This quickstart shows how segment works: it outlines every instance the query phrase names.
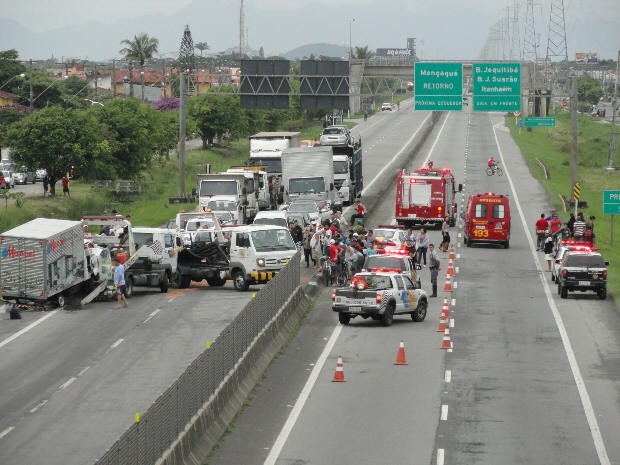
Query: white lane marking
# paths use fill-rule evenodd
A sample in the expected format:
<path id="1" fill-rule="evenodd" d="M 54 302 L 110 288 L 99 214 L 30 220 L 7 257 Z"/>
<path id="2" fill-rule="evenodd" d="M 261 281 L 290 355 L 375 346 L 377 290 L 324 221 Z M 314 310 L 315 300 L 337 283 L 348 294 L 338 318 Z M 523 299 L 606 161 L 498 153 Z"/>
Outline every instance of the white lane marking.
<path id="1" fill-rule="evenodd" d="M 48 402 L 47 398 L 46 400 L 44 400 L 31 409 L 30 408 L 30 413 L 34 413 L 40 409 L 42 407 Z"/>
<path id="2" fill-rule="evenodd" d="M 340 323 L 335 328 L 315 365 L 296 402 L 272 447 L 269 454 L 265 460 L 263 465 L 275 465 L 284 445 L 294 426 L 310 394 L 313 387 L 316 382 L 321 371 L 343 327 Z"/>
<path id="3" fill-rule="evenodd" d="M 174 300 L 175 300 L 176 297 L 175 297 L 168 299 L 168 301 L 166 302 L 170 303 Z"/>
<path id="4" fill-rule="evenodd" d="M 113 349 L 119 346 L 124 340 L 122 337 L 121 339 L 119 339 L 114 343 L 111 345 L 111 349 Z"/>
<path id="5" fill-rule="evenodd" d="M 460 267 L 456 266 L 458 267 L 455 267 L 455 274 L 458 274 L 460 270 Z"/>
<path id="6" fill-rule="evenodd" d="M 455 281 L 452 286 L 455 290 L 458 286 L 458 282 Z"/>
<path id="7" fill-rule="evenodd" d="M 439 465 L 444 465 L 444 449 L 440 449 L 437 449 L 437 453 L 436 464 Z"/>
<path id="8" fill-rule="evenodd" d="M 73 382 L 77 380 L 77 378 L 76 377 L 72 377 L 70 378 L 57 389 L 62 390 L 70 386 Z"/>
<path id="9" fill-rule="evenodd" d="M 23 334 L 40 324 L 44 321 L 56 314 L 59 310 L 53 310 L 53 311 L 33 322 L 16 333 L 4 340 L 0 342 L 0 348 L 6 345 L 16 339 Z"/>
<path id="10" fill-rule="evenodd" d="M 499 142 L 496 130 L 497 126 L 505 123 L 501 122 L 493 126 L 494 137 L 500 158 L 504 167 L 504 172 L 510 185 L 513 197 L 529 244 L 530 250 L 550 308 L 559 331 L 561 338 L 579 394 L 589 426 L 598 457 L 601 465 L 611 465 L 606 449 L 602 435 L 597 422 L 596 415 L 573 349 L 562 318 L 556 305 L 539 261 L 531 234 L 522 208 L 509 170 L 504 158 Z"/>
<path id="11" fill-rule="evenodd" d="M 452 328 L 454 328 L 454 319 L 450 319 L 449 323 L 449 327 Z"/>
<path id="12" fill-rule="evenodd" d="M 146 323 L 161 311 L 160 310 L 158 307 L 155 311 L 151 312 L 147 318 L 142 322 L 145 323 Z"/>
<path id="13" fill-rule="evenodd" d="M 448 415 L 448 405 L 445 404 L 441 406 L 441 420 L 443 421 L 447 421 Z"/>
<path id="14" fill-rule="evenodd" d="M 449 118 L 452 113 L 450 112 L 449 111 L 435 139 L 422 165 L 426 165 L 432 154 L 435 148 L 438 143 L 443 131 L 446 124 Z"/>
<path id="15" fill-rule="evenodd" d="M 78 377 L 81 377 L 84 373 L 90 369 L 90 366 L 86 366 L 85 368 L 81 370 L 78 374 Z"/>
<path id="16" fill-rule="evenodd" d="M 391 167 L 397 157 L 404 151 L 417 135 L 421 130 L 424 126 L 429 118 L 431 117 L 432 113 L 428 113 L 430 114 L 424 119 L 422 123 L 410 138 L 393 158 L 391 162 L 386 165 L 375 177 L 371 182 L 364 187 L 361 194 L 364 195 L 377 180 L 382 179 L 385 171 L 389 169 L 394 169 Z"/>
<path id="17" fill-rule="evenodd" d="M 11 426 L 0 432 L 0 439 L 1 439 L 7 435 L 16 428 L 13 426 Z"/>
<path id="18" fill-rule="evenodd" d="M 455 306 L 456 304 L 456 300 L 457 299 L 453 298 L 451 300 L 451 306 Z"/>
<path id="19" fill-rule="evenodd" d="M 444 379 L 446 383 L 450 383 L 451 381 L 451 370 L 445 370 L 445 374 Z"/>

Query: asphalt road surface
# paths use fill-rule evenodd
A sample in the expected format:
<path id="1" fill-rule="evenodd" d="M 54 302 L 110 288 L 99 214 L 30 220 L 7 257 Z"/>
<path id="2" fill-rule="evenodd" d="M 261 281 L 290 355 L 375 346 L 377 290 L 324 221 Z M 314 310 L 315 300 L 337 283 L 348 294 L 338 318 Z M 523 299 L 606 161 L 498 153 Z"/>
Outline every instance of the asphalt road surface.
<path id="1" fill-rule="evenodd" d="M 257 391 L 219 448 L 209 457 L 209 465 L 316 464 L 334 463 L 345 464 L 616 464 L 620 463 L 620 318 L 613 304 L 583 293 L 560 300 L 546 271 L 546 263 L 533 242 L 534 221 L 551 205 L 539 183 L 535 182 L 503 123 L 503 115 L 467 112 L 444 114 L 433 135 L 409 163 L 415 168 L 431 158 L 437 166 L 450 166 L 464 187 L 459 203 L 472 193 L 494 192 L 511 196 L 512 230 L 510 249 L 487 246 L 463 247 L 460 225 L 450 232 L 456 248 L 454 291 L 440 293 L 440 298 L 432 300 L 426 322 L 415 323 L 405 316 L 396 318 L 392 326 L 384 329 L 378 321 L 353 319 L 349 326 L 339 326 L 337 316 L 331 311 L 329 291 L 323 291 L 290 346 L 275 360 Z M 409 125 L 413 114 L 401 106 L 401 112 L 372 117 L 382 136 L 370 126 L 360 126 L 365 141 L 396 137 L 392 132 Z M 385 223 L 393 218 L 394 191 L 392 187 L 370 214 L 369 224 Z M 452 351 L 441 350 L 442 334 L 436 331 L 444 297 L 450 306 Z M 492 153 L 507 172 L 502 178 L 485 174 L 486 160 Z M 332 383 L 338 355 L 343 356 L 345 383 Z M 404 342 L 408 366 L 394 366 L 400 339 Z M 429 273 L 422 269 L 422 287 L 430 292 Z M 440 282 L 445 276 L 447 254 L 443 254 Z M 431 241 L 440 242 L 439 231 L 431 231 Z M 384 128 L 379 118 L 390 123 Z"/>

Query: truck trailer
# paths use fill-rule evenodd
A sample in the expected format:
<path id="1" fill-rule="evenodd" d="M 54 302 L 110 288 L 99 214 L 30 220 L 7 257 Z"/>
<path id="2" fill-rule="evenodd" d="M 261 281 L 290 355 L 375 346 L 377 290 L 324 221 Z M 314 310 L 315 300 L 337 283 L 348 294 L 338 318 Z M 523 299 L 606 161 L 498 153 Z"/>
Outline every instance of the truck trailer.
<path id="1" fill-rule="evenodd" d="M 282 154 L 282 189 L 284 196 L 284 201 L 289 203 L 296 200 L 313 200 L 319 202 L 325 202 L 332 206 L 335 200 L 333 154 L 331 146 L 317 146 L 284 150 Z"/>

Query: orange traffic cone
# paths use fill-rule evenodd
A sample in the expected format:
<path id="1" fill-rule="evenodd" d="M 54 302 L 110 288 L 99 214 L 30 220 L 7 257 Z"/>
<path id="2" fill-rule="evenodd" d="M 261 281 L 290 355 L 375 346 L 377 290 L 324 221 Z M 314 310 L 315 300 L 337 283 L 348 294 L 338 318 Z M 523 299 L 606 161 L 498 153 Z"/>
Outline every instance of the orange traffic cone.
<path id="1" fill-rule="evenodd" d="M 449 334 L 449 330 L 447 327 L 444 332 L 444 334 L 442 342 L 441 349 L 452 349 L 452 345 Z"/>
<path id="2" fill-rule="evenodd" d="M 447 298 L 444 298 L 444 300 L 442 308 L 442 312 L 441 314 L 444 318 L 448 320 L 450 317 L 448 302 Z"/>
<path id="3" fill-rule="evenodd" d="M 452 288 L 450 276 L 446 276 L 446 280 L 444 288 L 444 292 L 452 292 Z"/>
<path id="4" fill-rule="evenodd" d="M 454 276 L 455 274 L 454 268 L 453 265 L 453 259 L 449 259 L 449 262 L 447 270 L 447 275 L 450 276 Z"/>
<path id="5" fill-rule="evenodd" d="M 345 382 L 344 376 L 343 365 L 342 356 L 339 355 L 337 361 L 337 365 L 335 373 L 332 382 Z"/>
<path id="6" fill-rule="evenodd" d="M 443 314 L 442 314 L 440 318 L 438 329 L 437 328 L 436 332 L 445 332 L 445 330 L 448 326 L 447 324 L 447 320 Z"/>
<path id="7" fill-rule="evenodd" d="M 449 259 L 452 260 L 454 260 L 455 259 L 454 246 L 453 244 L 450 249 L 449 255 Z"/>
<path id="8" fill-rule="evenodd" d="M 406 360 L 405 353 L 404 345 L 404 341 L 401 339 L 398 350 L 396 360 L 394 363 L 396 365 L 406 365 L 408 364 Z"/>

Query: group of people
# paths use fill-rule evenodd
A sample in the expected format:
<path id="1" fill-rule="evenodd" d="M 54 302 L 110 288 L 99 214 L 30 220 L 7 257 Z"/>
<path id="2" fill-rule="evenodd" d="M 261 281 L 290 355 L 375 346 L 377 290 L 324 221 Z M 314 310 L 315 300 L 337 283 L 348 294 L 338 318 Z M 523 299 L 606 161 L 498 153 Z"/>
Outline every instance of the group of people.
<path id="1" fill-rule="evenodd" d="M 332 267 L 336 278 L 346 270 L 350 276 L 361 271 L 366 257 L 377 253 L 378 242 L 372 229 L 365 229 L 356 224 L 350 225 L 340 211 L 331 214 L 330 219 L 322 222 L 316 222 L 303 228 L 295 221 L 289 226 L 294 240 L 298 244 L 300 237 L 306 267 L 320 268 L 328 259 Z M 414 262 L 424 267 L 428 266 L 431 273 L 431 283 L 433 287 L 433 297 L 437 295 L 437 276 L 440 269 L 440 257 L 425 228 L 418 230 L 411 228 L 405 231 L 404 244 Z M 439 247 L 440 251 L 447 252 L 450 244 L 449 221 L 447 217 L 442 226 L 442 241 Z M 356 211 L 352 218 L 352 223 L 359 217 L 365 216 L 365 207 L 359 202 Z"/>
<path id="2" fill-rule="evenodd" d="M 587 222 L 582 212 L 578 212 L 576 216 L 571 212 L 569 220 L 563 223 L 554 209 L 547 217 L 543 212 L 535 224 L 535 228 L 537 239 L 537 251 L 542 251 L 545 255 L 548 265 L 548 271 L 550 271 L 554 253 L 562 240 L 569 240 L 582 241 L 593 246 L 595 241 L 594 226 L 595 216 L 590 216 Z"/>

